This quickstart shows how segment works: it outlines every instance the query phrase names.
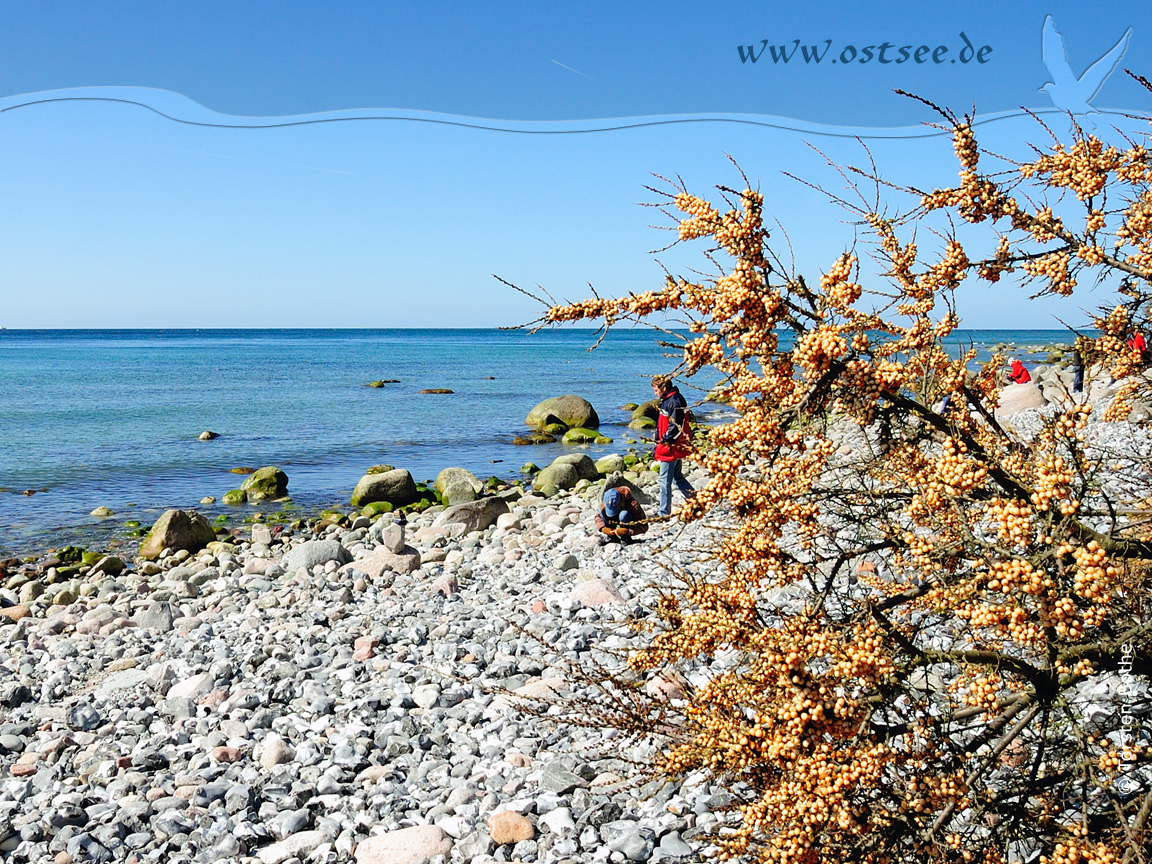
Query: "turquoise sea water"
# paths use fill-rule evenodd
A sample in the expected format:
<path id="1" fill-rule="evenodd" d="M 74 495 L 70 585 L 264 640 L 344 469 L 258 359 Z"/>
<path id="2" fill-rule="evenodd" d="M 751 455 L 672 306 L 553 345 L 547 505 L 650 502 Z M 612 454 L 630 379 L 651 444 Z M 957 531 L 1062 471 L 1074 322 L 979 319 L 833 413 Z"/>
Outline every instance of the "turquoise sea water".
<path id="1" fill-rule="evenodd" d="M 529 410 L 544 398 L 565 393 L 579 394 L 592 401 L 613 444 L 586 448 L 590 455 L 626 451 L 628 413 L 618 407 L 651 396 L 646 377 L 676 365 L 650 330 L 616 330 L 591 353 L 596 334 L 589 330 L 509 331 L 481 330 L 104 330 L 98 331 L 4 330 L 0 340 L 0 557 L 101 536 L 131 518 L 146 524 L 166 507 L 194 507 L 211 513 L 236 512 L 235 508 L 199 507 L 202 496 L 221 496 L 244 480 L 228 469 L 277 464 L 289 474 L 292 499 L 305 507 L 343 503 L 366 467 L 383 462 L 409 469 L 417 479 L 430 479 L 443 467 L 460 465 L 481 476 L 517 477 L 524 461 L 545 464 L 565 450 L 564 444 L 524 447 L 511 444 Z M 957 338 L 987 347 L 1005 341 L 1035 345 L 1067 340 L 1067 331 L 968 331 Z M 117 512 L 110 520 L 96 520 L 86 514 L 101 504 Z M 366 382 L 397 378 L 400 383 L 373 390 Z M 453 395 L 418 394 L 425 388 L 450 388 Z M 204 429 L 221 433 L 215 441 L 196 440 Z M 702 397 L 703 391 L 682 387 L 690 402 Z"/>

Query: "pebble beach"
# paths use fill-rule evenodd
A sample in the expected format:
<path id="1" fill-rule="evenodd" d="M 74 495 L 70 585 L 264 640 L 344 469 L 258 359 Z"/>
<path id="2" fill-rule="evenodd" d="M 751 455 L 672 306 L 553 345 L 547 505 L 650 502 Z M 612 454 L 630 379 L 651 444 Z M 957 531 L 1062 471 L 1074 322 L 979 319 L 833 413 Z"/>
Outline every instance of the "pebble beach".
<path id="1" fill-rule="evenodd" d="M 728 795 L 706 785 L 655 790 L 630 783 L 627 758 L 643 758 L 645 751 L 621 752 L 601 733 L 525 716 L 517 697 L 596 696 L 564 673 L 564 665 L 591 657 L 618 670 L 619 660 L 597 649 L 627 649 L 636 637 L 624 624 L 653 601 L 656 588 L 673 584 L 666 563 L 706 568 L 707 527 L 662 523 L 634 545 L 601 544 L 592 524 L 600 483 L 582 487 L 547 499 L 521 490 L 412 516 L 402 533 L 392 514 L 339 525 L 280 530 L 254 523 L 249 535 L 196 553 L 174 552 L 109 574 L 89 567 L 74 603 L 52 591 L 53 561 L 24 565 L 22 585 L 48 585 L 43 594 L 27 589 L 0 619 L 0 854 L 12 862 L 147 861 L 330 862 L 644 861 L 691 856 L 720 818 Z M 654 494 L 655 472 L 630 472 L 638 488 Z M 675 698 L 675 684 L 650 681 Z"/>

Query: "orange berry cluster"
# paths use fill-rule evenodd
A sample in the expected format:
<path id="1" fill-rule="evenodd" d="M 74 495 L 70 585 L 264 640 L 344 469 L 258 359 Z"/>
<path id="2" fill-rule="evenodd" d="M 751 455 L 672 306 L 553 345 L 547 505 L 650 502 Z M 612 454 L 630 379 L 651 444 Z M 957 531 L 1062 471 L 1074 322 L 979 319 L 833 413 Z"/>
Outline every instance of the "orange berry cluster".
<path id="1" fill-rule="evenodd" d="M 1048 292 L 1067 296 L 1071 294 L 1076 286 L 1077 281 L 1069 272 L 1069 263 L 1071 258 L 1068 252 L 1059 251 L 1026 261 L 1020 266 L 1030 277 L 1046 279 L 1049 283 Z"/>

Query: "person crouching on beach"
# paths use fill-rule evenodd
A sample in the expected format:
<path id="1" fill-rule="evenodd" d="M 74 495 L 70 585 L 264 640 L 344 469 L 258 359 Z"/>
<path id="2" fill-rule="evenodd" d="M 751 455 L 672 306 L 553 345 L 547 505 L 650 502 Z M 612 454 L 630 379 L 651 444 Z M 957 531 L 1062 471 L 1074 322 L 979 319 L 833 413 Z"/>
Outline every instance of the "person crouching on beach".
<path id="1" fill-rule="evenodd" d="M 598 530 L 608 541 L 628 543 L 636 536 L 647 531 L 646 517 L 641 506 L 627 486 L 624 485 L 607 489 L 603 497 L 603 506 L 594 519 Z"/>
<path id="2" fill-rule="evenodd" d="M 691 438 L 686 401 L 667 376 L 655 376 L 652 380 L 652 388 L 659 402 L 659 411 L 654 458 L 659 464 L 659 486 L 660 490 L 659 515 L 666 516 L 671 514 L 672 487 L 674 483 L 687 500 L 695 496 L 695 491 L 684 475 L 682 469 L 682 460 L 689 453 Z"/>
<path id="3" fill-rule="evenodd" d="M 1015 383 L 1020 384 L 1029 383 L 1031 380 L 1031 376 L 1027 369 L 1019 359 L 1012 358 L 1010 362 L 1010 369 L 1009 378 Z"/>

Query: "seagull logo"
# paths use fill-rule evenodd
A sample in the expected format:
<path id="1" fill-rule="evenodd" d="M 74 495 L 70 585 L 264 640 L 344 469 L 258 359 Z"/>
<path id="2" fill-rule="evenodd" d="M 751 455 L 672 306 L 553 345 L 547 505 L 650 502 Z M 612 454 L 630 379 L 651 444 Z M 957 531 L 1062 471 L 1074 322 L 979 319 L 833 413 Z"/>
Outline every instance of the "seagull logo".
<path id="1" fill-rule="evenodd" d="M 1130 27 L 1115 45 L 1077 77 L 1071 69 L 1062 35 L 1057 30 L 1052 17 L 1048 14 L 1044 21 L 1042 35 L 1042 58 L 1053 80 L 1045 84 L 1040 89 L 1048 94 L 1055 106 L 1075 116 L 1097 113 L 1090 103 L 1125 54 L 1131 33 Z"/>

